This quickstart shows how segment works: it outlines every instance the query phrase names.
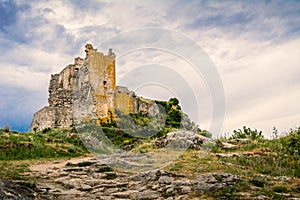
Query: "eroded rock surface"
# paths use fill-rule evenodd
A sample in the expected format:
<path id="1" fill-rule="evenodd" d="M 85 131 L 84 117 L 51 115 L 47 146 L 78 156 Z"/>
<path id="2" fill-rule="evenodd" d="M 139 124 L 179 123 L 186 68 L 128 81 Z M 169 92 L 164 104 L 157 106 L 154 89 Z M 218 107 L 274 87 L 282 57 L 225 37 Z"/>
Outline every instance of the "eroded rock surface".
<path id="1" fill-rule="evenodd" d="M 31 200 L 35 199 L 36 195 L 35 191 L 29 188 L 13 182 L 5 179 L 0 179 L 0 199 L 5 200 L 21 200 L 19 199 L 26 200 Z"/>
<path id="2" fill-rule="evenodd" d="M 233 185 L 240 180 L 240 177 L 231 174 L 221 173 L 213 173 L 201 175 L 192 180 L 187 179 L 184 175 L 174 173 L 162 170 L 153 170 L 141 173 L 133 173 L 117 171 L 106 165 L 102 164 L 95 158 L 85 158 L 77 160 L 73 160 L 55 163 L 52 165 L 47 164 L 41 165 L 36 165 L 31 167 L 33 176 L 37 178 L 36 187 L 40 194 L 50 198 L 63 199 L 139 199 L 190 199 L 191 194 L 208 192 L 214 190 L 220 189 L 226 186 Z"/>

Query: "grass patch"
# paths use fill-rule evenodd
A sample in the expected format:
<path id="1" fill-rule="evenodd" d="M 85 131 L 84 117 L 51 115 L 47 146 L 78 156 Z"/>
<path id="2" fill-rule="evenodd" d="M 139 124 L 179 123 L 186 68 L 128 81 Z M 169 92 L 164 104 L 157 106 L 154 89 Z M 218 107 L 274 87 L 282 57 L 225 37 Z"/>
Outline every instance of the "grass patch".
<path id="1" fill-rule="evenodd" d="M 134 152 L 137 153 L 148 153 L 148 152 L 153 150 L 154 148 L 152 143 L 150 142 L 146 142 L 142 143 L 142 144 L 138 146 L 131 150 Z"/>
<path id="2" fill-rule="evenodd" d="M 207 193 L 190 195 L 190 197 L 199 197 L 205 199 L 218 199 L 221 197 L 225 199 L 251 199 L 263 195 L 270 199 L 286 199 L 283 193 L 288 193 L 294 197 L 299 195 L 299 191 L 296 189 L 300 182 L 300 181 L 295 170 L 300 169 L 294 165 L 290 165 L 291 157 L 297 159 L 296 155 L 292 155 L 287 153 L 286 149 L 278 148 L 281 144 L 281 140 L 265 140 L 261 143 L 256 142 L 247 144 L 244 145 L 250 145 L 251 147 L 244 146 L 235 150 L 227 150 L 227 154 L 234 152 L 240 156 L 223 157 L 219 158 L 207 149 L 203 149 L 199 151 L 193 150 L 187 150 L 178 160 L 167 167 L 166 169 L 178 173 L 183 174 L 192 179 L 201 174 L 215 172 L 224 172 L 238 175 L 242 177 L 242 180 L 232 187 L 226 187 L 220 190 Z M 274 177 L 287 176 L 292 177 L 292 180 L 288 182 L 281 182 Z M 258 152 L 258 154 L 248 156 L 247 157 L 247 152 Z M 280 156 L 285 151 L 284 156 Z M 244 151 L 246 154 L 243 156 Z M 251 151 L 248 149 L 254 149 Z"/>
<path id="3" fill-rule="evenodd" d="M 211 192 L 208 196 L 215 198 L 219 198 L 222 197 L 224 199 L 239 199 L 241 198 L 238 192 L 244 191 L 245 188 L 242 186 L 244 185 L 240 186 L 237 184 L 234 186 L 227 186 L 223 188 L 220 190 Z"/>
<path id="4" fill-rule="evenodd" d="M 28 162 L 12 161 L 0 161 L 0 178 L 13 180 L 18 182 L 17 183 L 20 185 L 34 189 L 36 185 L 36 180 L 35 178 L 28 175 L 28 174 L 30 171 Z"/>
<path id="5" fill-rule="evenodd" d="M 223 138 L 217 140 L 215 145 L 212 149 L 212 152 L 216 152 L 229 153 L 234 152 L 238 154 L 245 151 L 257 152 L 260 149 L 265 149 L 266 151 L 259 154 L 256 154 L 253 156 L 242 155 L 223 158 L 219 159 L 223 162 L 230 163 L 234 165 L 238 165 L 246 167 L 251 169 L 256 173 L 274 176 L 291 176 L 300 177 L 300 129 L 292 131 L 285 136 L 277 139 L 268 140 L 261 137 L 261 133 L 255 130 L 255 132 L 249 128 L 244 127 L 244 130 L 235 131 L 233 135 L 229 139 Z M 230 142 L 234 139 L 238 139 L 241 138 L 246 138 L 250 139 L 249 143 L 241 145 L 234 149 L 224 149 L 222 142 Z"/>
<path id="6" fill-rule="evenodd" d="M 234 165 L 240 165 L 248 168 L 256 172 L 256 173 L 275 176 L 280 176 L 285 175 L 292 176 L 295 174 L 293 170 L 289 164 L 288 159 L 279 159 L 278 157 L 266 156 L 257 156 L 253 157 L 245 156 L 241 156 L 239 157 L 233 157 L 223 158 L 219 159 L 224 162 L 231 163 Z"/>
<path id="7" fill-rule="evenodd" d="M 254 179 L 249 180 L 250 183 L 257 187 L 263 187 L 268 183 L 264 180 Z"/>
<path id="8" fill-rule="evenodd" d="M 2 178 L 6 178 L 11 179 L 20 180 L 24 179 L 24 173 L 30 171 L 29 166 L 29 164 L 25 163 L 20 163 L 9 161 L 0 161 L 0 177 Z"/>
<path id="9" fill-rule="evenodd" d="M 288 192 L 288 188 L 285 186 L 281 186 L 283 185 L 279 186 L 274 186 L 272 189 L 273 191 L 279 193 L 283 193 Z"/>
<path id="10" fill-rule="evenodd" d="M 81 141 L 77 134 L 73 133 L 72 130 L 66 130 L 63 129 L 59 130 L 49 130 L 42 132 L 33 134 L 31 133 L 24 133 L 8 132 L 10 133 L 1 132 L 0 137 L 0 160 L 21 160 L 32 159 L 49 158 L 70 157 L 74 157 L 83 155 L 87 153 L 87 151 Z"/>

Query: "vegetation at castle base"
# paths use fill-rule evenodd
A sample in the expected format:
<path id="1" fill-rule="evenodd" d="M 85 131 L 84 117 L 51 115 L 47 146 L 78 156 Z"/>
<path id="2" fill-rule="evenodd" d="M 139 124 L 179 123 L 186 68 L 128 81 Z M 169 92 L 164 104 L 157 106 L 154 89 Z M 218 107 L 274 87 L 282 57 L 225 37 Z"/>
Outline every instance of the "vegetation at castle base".
<path id="1" fill-rule="evenodd" d="M 94 140 L 99 140 L 100 136 L 101 140 L 105 140 L 109 139 L 112 144 L 107 144 L 107 146 L 115 146 L 125 150 L 129 150 L 133 148 L 144 141 L 148 141 L 155 138 L 161 137 L 168 133 L 168 132 L 177 130 L 181 125 L 182 117 L 188 117 L 183 114 L 179 105 L 179 101 L 175 98 L 172 98 L 168 101 L 154 101 L 159 105 L 159 109 L 163 109 L 163 111 L 155 116 L 150 116 L 141 112 L 127 115 L 122 114 L 120 111 L 116 110 L 116 114 L 119 118 L 115 121 L 101 123 L 101 126 L 99 127 L 92 123 L 87 123 L 76 126 L 79 133 L 85 133 L 87 139 L 87 135 L 94 137 Z M 198 129 L 199 133 L 206 136 L 212 136 L 209 132 Z M 106 135 L 105 136 L 101 136 L 102 132 Z M 93 146 L 89 149 L 95 149 Z"/>
<path id="2" fill-rule="evenodd" d="M 162 101 L 156 100 L 155 103 L 162 106 L 165 110 L 166 114 L 166 121 L 165 125 L 170 128 L 170 127 L 175 128 L 179 128 L 181 124 L 182 114 L 181 108 L 179 104 L 179 100 L 176 98 L 172 98 L 168 100 L 170 101 Z"/>
<path id="3" fill-rule="evenodd" d="M 117 117 L 116 121 L 111 120 L 110 122 L 102 122 L 99 127 L 92 122 L 75 125 L 77 130 L 85 139 L 85 143 L 88 149 L 94 151 L 101 153 L 108 153 L 114 149 L 112 148 L 119 148 L 125 150 L 130 150 L 144 142 L 164 136 L 169 132 L 178 130 L 180 128 L 191 130 L 192 129 L 196 131 L 200 134 L 207 137 L 211 137 L 211 133 L 207 131 L 199 129 L 195 124 L 191 122 L 187 115 L 184 114 L 181 110 L 178 99 L 172 98 L 168 101 L 155 101 L 161 111 L 153 116 L 151 116 L 142 112 L 128 114 L 124 114 L 120 111 L 114 110 Z M 94 145 L 96 141 L 102 141 L 102 146 L 98 147 Z M 183 121 L 188 127 L 181 127 Z"/>
<path id="4" fill-rule="evenodd" d="M 43 131 L 35 134 L 31 133 L 6 132 L 4 130 L 0 130 L 0 160 L 17 160 L 32 159 L 60 157 L 73 157 L 83 155 L 87 153 L 87 150 L 86 150 L 77 134 L 70 129 L 51 130 L 47 129 Z"/>
<path id="5" fill-rule="evenodd" d="M 167 167 L 168 170 L 183 174 L 192 178 L 200 174 L 214 172 L 224 172 L 238 175 L 243 178 L 239 183 L 232 187 L 226 187 L 221 190 L 214 191 L 207 194 L 195 194 L 190 197 L 199 197 L 205 199 L 209 198 L 218 199 L 221 197 L 227 199 L 251 199 L 262 195 L 266 199 L 287 199 L 287 194 L 291 197 L 299 197 L 300 193 L 300 157 L 299 153 L 300 147 L 300 128 L 289 132 L 284 136 L 274 139 L 264 139 L 259 131 L 244 127 L 242 129 L 234 131 L 228 138 L 219 138 L 213 146 L 210 146 L 210 151 L 203 150 L 198 151 L 194 150 L 188 150 L 174 163 Z M 230 143 L 236 145 L 234 148 L 226 148 L 224 143 Z M 244 194 L 249 195 L 245 198 Z"/>
<path id="6" fill-rule="evenodd" d="M 108 154 L 114 151 L 114 149 L 123 148 L 121 149 L 130 150 L 131 146 L 138 142 L 138 138 L 134 137 L 130 135 L 118 128 L 114 121 L 111 123 L 102 123 L 101 126 L 98 126 L 94 123 L 89 123 L 81 124 L 77 125 L 76 129 L 83 143 L 88 150 L 94 153 L 101 153 Z"/>

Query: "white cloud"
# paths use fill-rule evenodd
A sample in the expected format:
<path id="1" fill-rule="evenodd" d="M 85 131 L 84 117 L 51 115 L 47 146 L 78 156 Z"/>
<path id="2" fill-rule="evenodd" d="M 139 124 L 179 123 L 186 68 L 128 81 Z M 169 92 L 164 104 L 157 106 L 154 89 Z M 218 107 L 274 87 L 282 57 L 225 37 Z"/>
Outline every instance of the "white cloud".
<path id="1" fill-rule="evenodd" d="M 73 62 L 74 57 L 83 56 L 84 44 L 88 41 L 101 51 L 107 51 L 100 45 L 105 40 L 123 31 L 146 26 L 156 26 L 181 32 L 191 38 L 207 52 L 214 62 L 223 80 L 226 94 L 227 116 L 224 131 L 228 132 L 245 124 L 254 125 L 268 132 L 271 126 L 279 126 L 283 129 L 299 125 L 299 107 L 297 103 L 299 83 L 299 37 L 300 25 L 299 2 L 293 2 L 275 1 L 265 2 L 175 1 L 32 1 L 28 2 L 20 0 L 18 4 L 19 8 L 10 19 L 16 20 L 5 24 L 0 30 L 0 73 L 3 77 L 0 81 L 1 87 L 9 87 L 21 88 L 41 94 L 45 100 L 47 96 L 47 85 L 51 73 L 57 73 L 68 64 Z M 203 80 L 192 73 L 188 64 L 183 60 L 167 52 L 148 50 L 142 50 L 129 54 L 118 60 L 118 74 L 120 78 L 141 64 L 154 63 L 166 66 L 181 74 L 189 84 L 193 86 L 197 97 L 200 101 L 200 125 L 209 128 L 212 109 L 210 96 Z M 147 36 L 139 35 L 132 39 L 125 41 L 123 45 L 130 45 L 138 40 L 142 40 Z M 154 34 L 152 40 L 158 44 L 166 42 L 170 38 L 155 38 Z M 149 88 L 142 90 L 150 95 L 157 90 Z M 191 105 L 184 105 L 185 110 L 193 110 Z"/>
<path id="2" fill-rule="evenodd" d="M 300 61 L 299 55 L 300 53 L 298 46 L 300 45 L 300 39 L 295 39 L 280 45 L 267 46 L 256 53 L 244 55 L 241 62 L 235 63 L 238 65 L 247 66 L 246 70 L 236 71 L 223 77 L 226 92 L 228 109 L 227 118 L 227 124 L 226 131 L 230 131 L 230 127 L 236 127 L 244 123 L 245 125 L 252 124 L 258 124 L 257 128 L 268 131 L 271 126 L 280 126 L 284 129 L 289 129 L 292 123 L 286 123 L 286 119 L 290 116 L 295 116 L 295 121 L 300 120 L 297 115 L 300 111 L 300 107 L 297 102 L 299 98 L 299 92 L 300 81 L 297 77 L 300 71 L 299 67 Z M 296 122 L 293 126 L 299 126 Z M 274 119 L 273 125 L 271 119 Z M 267 121 L 271 123 L 262 123 Z"/>

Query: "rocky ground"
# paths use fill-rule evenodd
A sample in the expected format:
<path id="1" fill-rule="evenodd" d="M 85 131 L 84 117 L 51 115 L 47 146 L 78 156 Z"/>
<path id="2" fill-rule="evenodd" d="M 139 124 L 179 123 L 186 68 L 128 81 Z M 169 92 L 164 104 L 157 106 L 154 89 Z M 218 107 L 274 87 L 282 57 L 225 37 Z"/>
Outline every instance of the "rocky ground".
<path id="1" fill-rule="evenodd" d="M 229 185 L 234 185 L 241 178 L 235 175 L 224 173 L 210 173 L 201 175 L 192 180 L 188 179 L 183 175 L 169 172 L 162 170 L 154 170 L 141 173 L 129 173 L 116 171 L 109 167 L 98 162 L 94 157 L 90 158 L 73 159 L 66 161 L 61 161 L 52 163 L 40 164 L 31 166 L 31 175 L 37 178 L 35 195 L 37 199 L 86 199 L 149 199 L 192 199 L 194 194 L 199 194 L 222 188 Z"/>
<path id="2" fill-rule="evenodd" d="M 4 179 L 0 179 L 0 199 L 21 200 L 29 200 L 54 199 L 67 200 L 71 199 L 75 200 L 112 199 L 166 199 L 170 200 L 189 199 L 204 199 L 206 194 L 224 189 L 228 186 L 238 187 L 238 184 L 245 181 L 245 177 L 221 172 L 207 173 L 203 173 L 193 177 L 178 173 L 159 169 L 142 172 L 129 172 L 119 171 L 101 163 L 94 157 L 83 157 L 79 158 L 74 158 L 66 160 L 46 161 L 41 161 L 30 166 L 31 171 L 25 175 L 34 177 L 35 184 L 31 185 L 25 181 L 12 181 Z M 273 199 L 263 195 L 253 195 L 251 191 L 239 192 L 239 199 Z M 283 199 L 289 199 L 298 200 L 297 196 L 294 192 L 294 195 L 288 194 L 280 194 Z M 291 177 L 279 177 L 281 182 L 290 182 Z M 216 157 L 230 156 L 230 154 L 215 154 Z M 218 196 L 218 199 L 227 199 L 227 197 Z M 257 190 L 257 187 L 250 186 L 253 190 Z"/>

